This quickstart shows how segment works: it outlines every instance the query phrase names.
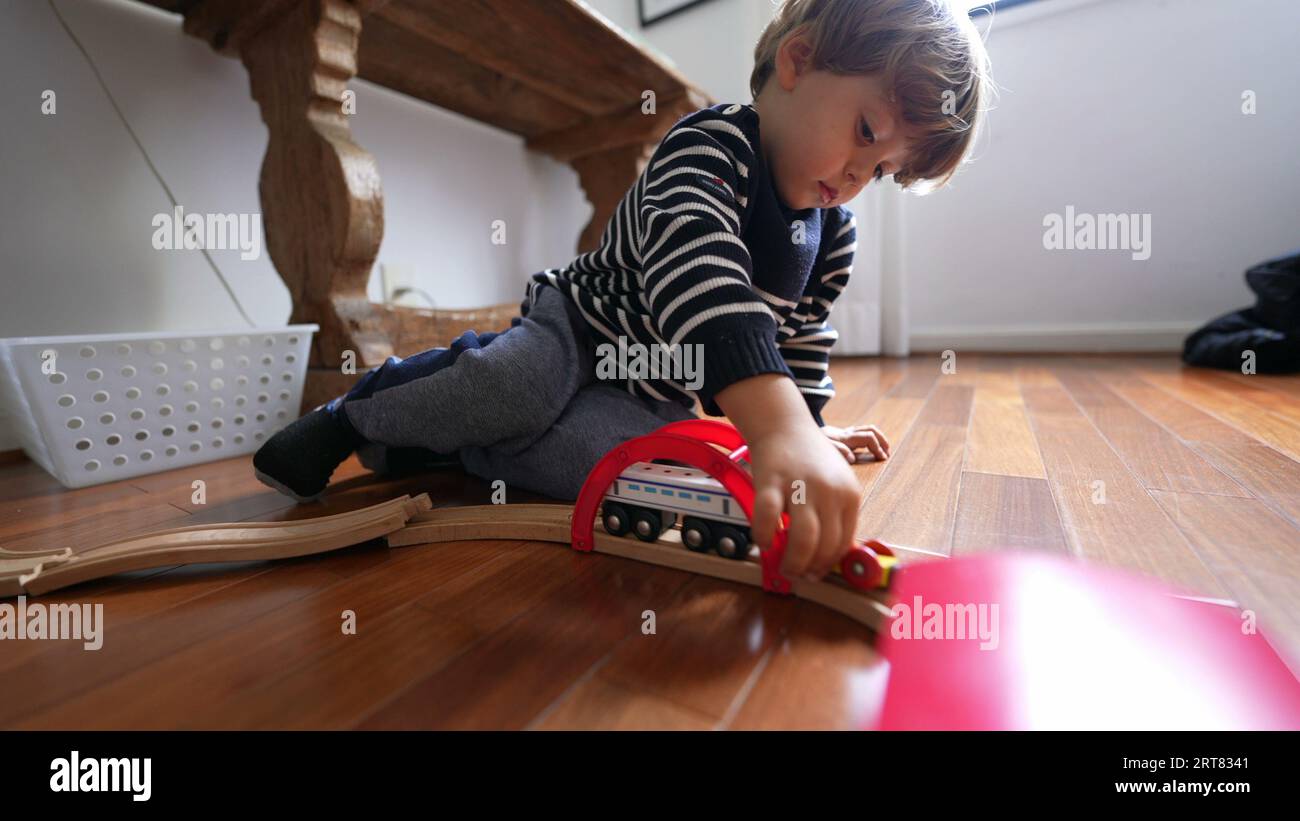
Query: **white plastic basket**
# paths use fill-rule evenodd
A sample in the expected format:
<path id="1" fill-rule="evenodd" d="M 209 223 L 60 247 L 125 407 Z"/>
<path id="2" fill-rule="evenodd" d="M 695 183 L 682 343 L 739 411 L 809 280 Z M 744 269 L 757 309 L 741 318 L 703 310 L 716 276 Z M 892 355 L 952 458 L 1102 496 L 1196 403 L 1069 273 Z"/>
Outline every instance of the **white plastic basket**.
<path id="1" fill-rule="evenodd" d="M 112 334 L 0 339 L 0 371 L 4 408 L 28 455 L 67 487 L 77 488 L 254 452 L 271 434 L 298 418 L 311 339 L 318 325 L 296 325 L 279 328 L 196 333 Z"/>

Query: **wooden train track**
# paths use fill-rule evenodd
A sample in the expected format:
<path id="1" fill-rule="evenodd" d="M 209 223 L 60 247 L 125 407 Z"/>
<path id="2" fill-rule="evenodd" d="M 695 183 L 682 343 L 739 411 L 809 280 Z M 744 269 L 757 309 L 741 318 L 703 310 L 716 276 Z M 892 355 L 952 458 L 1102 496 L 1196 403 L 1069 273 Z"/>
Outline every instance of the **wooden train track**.
<path id="1" fill-rule="evenodd" d="M 387 537 L 391 546 L 407 546 L 481 539 L 520 539 L 558 542 L 567 545 L 571 543 L 573 507 L 559 504 L 511 504 L 438 508 L 415 515 L 403 529 Z M 594 551 L 760 587 L 762 583 L 762 571 L 753 554 L 749 560 L 726 559 L 711 553 L 695 553 L 682 544 L 679 529 L 669 529 L 653 544 L 633 538 L 613 536 L 597 525 L 594 534 Z M 885 591 L 862 592 L 835 576 L 819 581 L 793 580 L 793 595 L 820 604 L 878 631 L 892 616 Z M 900 560 L 915 558 L 900 550 Z"/>
<path id="2" fill-rule="evenodd" d="M 174 528 L 103 543 L 82 551 L 13 552 L 0 548 L 0 598 L 29 594 L 40 594 L 84 581 L 130 571 L 169 565 L 283 559 L 332 551 L 394 533 L 402 529 L 409 519 L 432 506 L 427 493 L 414 497 L 406 496 L 346 513 L 305 520 L 282 522 L 242 522 Z"/>
<path id="3" fill-rule="evenodd" d="M 125 572 L 170 565 L 283 559 L 328 552 L 384 536 L 392 548 L 479 539 L 520 539 L 571 544 L 573 506 L 556 504 L 481 505 L 432 509 L 427 493 L 415 497 L 405 496 L 358 510 L 313 519 L 285 522 L 242 522 L 174 528 L 107 542 L 79 551 L 14 552 L 0 548 L 0 598 L 42 594 L 78 583 Z M 655 543 L 611 535 L 598 525 L 594 532 L 594 551 L 735 582 L 762 587 L 762 572 L 755 552 L 745 561 L 687 550 L 676 528 L 670 528 Z M 793 595 L 826 606 L 876 631 L 892 616 L 885 591 L 863 592 L 834 575 L 821 581 L 793 580 Z M 904 563 L 917 557 L 901 548 L 898 556 Z"/>

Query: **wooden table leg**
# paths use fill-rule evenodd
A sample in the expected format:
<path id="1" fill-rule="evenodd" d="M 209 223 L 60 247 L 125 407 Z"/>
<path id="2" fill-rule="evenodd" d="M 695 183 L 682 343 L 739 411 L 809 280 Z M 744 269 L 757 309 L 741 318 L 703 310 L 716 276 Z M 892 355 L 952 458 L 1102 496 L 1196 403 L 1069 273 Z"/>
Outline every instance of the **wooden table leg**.
<path id="1" fill-rule="evenodd" d="M 618 204 L 645 168 L 656 147 L 656 143 L 640 143 L 621 146 L 575 158 L 570 162 L 578 174 L 582 187 L 593 207 L 593 215 L 579 238 L 578 253 L 586 253 L 597 249 L 604 231 Z"/>
<path id="2" fill-rule="evenodd" d="M 383 234 L 383 195 L 374 157 L 353 141 L 343 101 L 347 83 L 356 73 L 362 14 L 346 0 L 304 0 L 289 7 L 239 44 L 239 54 L 250 76 L 251 90 L 270 134 L 261 172 L 259 186 L 268 252 L 293 297 L 292 322 L 318 322 L 321 327 L 314 340 L 310 365 L 338 370 L 346 350 L 355 352 L 356 366 L 378 364 L 393 352 L 386 311 L 368 300 L 365 291 Z"/>

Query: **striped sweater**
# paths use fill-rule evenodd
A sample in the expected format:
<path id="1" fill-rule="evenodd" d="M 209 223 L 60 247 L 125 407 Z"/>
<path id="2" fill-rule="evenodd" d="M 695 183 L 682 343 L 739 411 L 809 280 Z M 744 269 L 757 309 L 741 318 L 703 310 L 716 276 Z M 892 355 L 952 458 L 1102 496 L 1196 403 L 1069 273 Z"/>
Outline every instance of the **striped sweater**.
<path id="1" fill-rule="evenodd" d="M 579 256 L 566 266 L 532 274 L 520 312 L 522 316 L 534 304 L 541 287 L 557 287 L 580 309 L 596 344 L 659 346 L 696 345 L 703 373 L 694 390 L 665 369 L 657 378 L 638 379 L 623 373 L 626 390 L 644 399 L 677 401 L 690 409 L 698 399 L 705 414 L 724 415 L 713 397 L 730 384 L 763 373 L 784 373 L 794 380 L 819 426 L 823 406 L 835 393 L 828 372 L 829 353 L 839 334 L 826 322 L 834 302 L 847 283 L 857 242 L 853 213 L 842 206 L 791 211 L 779 199 L 760 151 L 758 112 L 750 105 L 718 104 L 683 117 L 667 132 L 637 181 L 619 203 L 596 250 Z"/>

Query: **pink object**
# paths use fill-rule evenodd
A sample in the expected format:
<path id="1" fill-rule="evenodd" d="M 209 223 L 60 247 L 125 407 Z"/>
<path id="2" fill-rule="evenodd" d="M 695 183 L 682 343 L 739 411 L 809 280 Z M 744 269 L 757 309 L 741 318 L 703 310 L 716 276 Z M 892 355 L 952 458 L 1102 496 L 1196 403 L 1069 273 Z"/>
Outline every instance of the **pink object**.
<path id="1" fill-rule="evenodd" d="M 880 634 L 880 649 L 891 665 L 887 690 L 876 728 L 890 730 L 1141 729 L 1300 729 L 1300 682 L 1261 634 L 1244 631 L 1242 613 L 1233 607 L 1181 598 L 1157 584 L 1131 575 L 1053 556 L 1005 553 L 913 564 L 897 572 L 894 587 L 894 622 Z"/>

